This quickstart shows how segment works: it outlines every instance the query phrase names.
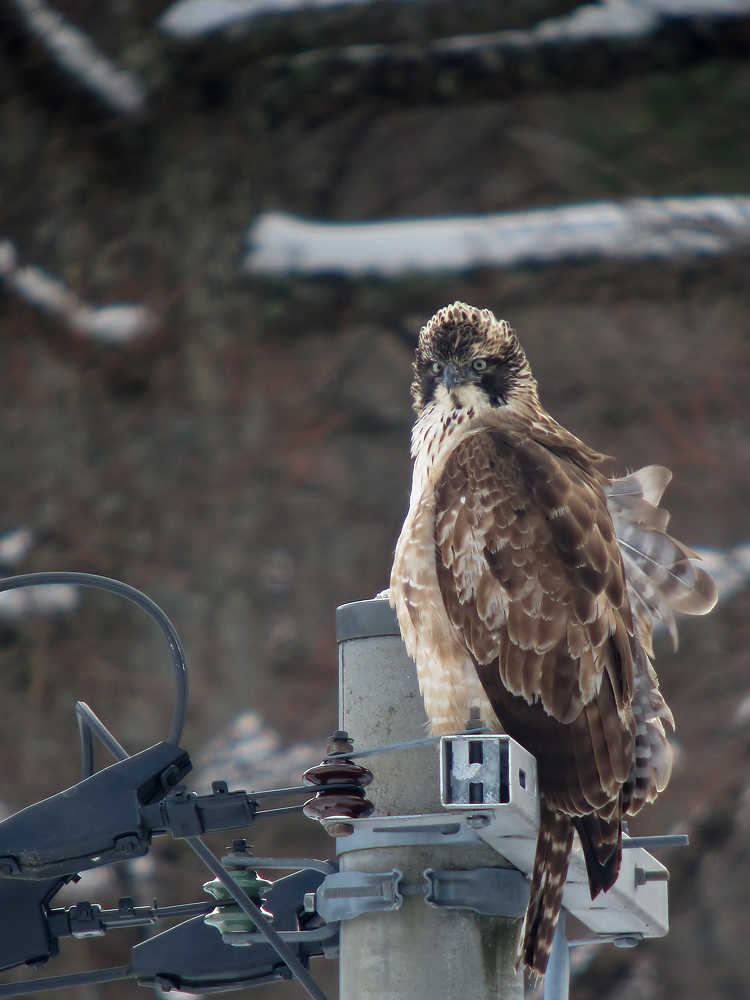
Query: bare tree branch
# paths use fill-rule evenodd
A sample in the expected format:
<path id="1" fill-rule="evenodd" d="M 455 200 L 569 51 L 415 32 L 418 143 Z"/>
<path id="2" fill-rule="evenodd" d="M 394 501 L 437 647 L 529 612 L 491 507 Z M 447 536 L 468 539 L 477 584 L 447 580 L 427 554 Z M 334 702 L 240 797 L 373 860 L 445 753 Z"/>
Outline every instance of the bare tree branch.
<path id="1" fill-rule="evenodd" d="M 144 84 L 136 74 L 118 67 L 96 47 L 90 38 L 79 29 L 67 23 L 63 17 L 41 0 L 10 0 L 25 30 L 40 42 L 55 64 L 65 72 L 71 75 L 101 102 L 117 114 L 131 114 L 144 108 L 148 95 Z"/>
<path id="2" fill-rule="evenodd" d="M 311 222 L 281 213 L 262 214 L 248 233 L 250 248 L 243 265 L 248 274 L 263 275 L 336 273 L 349 276 L 374 275 L 396 278 L 409 273 L 460 272 L 482 267 L 510 268 L 529 263 L 546 264 L 565 261 L 604 258 L 628 260 L 681 258 L 720 255 L 750 248 L 750 196 L 708 196 L 603 202 L 484 216 L 340 224 Z"/>
<path id="3" fill-rule="evenodd" d="M 79 607 L 80 591 L 78 587 L 66 585 L 53 585 L 49 586 L 28 587 L 21 589 L 0 592 L 0 620 L 36 617 L 67 613 Z M 18 567 L 24 562 L 34 545 L 34 538 L 31 529 L 24 527 L 0 536 L 0 577 L 17 571 Z"/>
<path id="4" fill-rule="evenodd" d="M 35 266 L 18 266 L 15 246 L 9 241 L 0 241 L 0 277 L 11 290 L 40 310 L 61 317 L 74 332 L 108 344 L 123 345 L 152 331 L 156 324 L 156 318 L 148 307 L 135 304 L 117 304 L 95 308 L 83 302 L 61 282 Z"/>
<path id="5" fill-rule="evenodd" d="M 319 46 L 371 42 L 423 42 L 432 38 L 474 31 L 528 28 L 542 19 L 558 16 L 575 8 L 580 0 L 461 0 L 460 4 L 452 0 L 178 0 L 167 9 L 158 22 L 161 31 L 185 42 L 216 35 L 261 53 L 297 51 Z"/>
<path id="6" fill-rule="evenodd" d="M 313 109 L 322 104 L 329 113 L 332 108 L 360 102 L 362 98 L 416 102 L 476 99 L 491 96 L 507 96 L 530 89 L 558 86 L 596 86 L 608 84 L 621 76 L 658 69 L 673 69 L 712 57 L 745 57 L 750 49 L 750 0 L 608 0 L 583 6 L 570 15 L 544 21 L 529 29 L 444 38 L 424 44 L 360 45 L 337 49 L 327 48 L 276 60 L 263 93 L 268 110 L 281 115 L 301 106 Z"/>

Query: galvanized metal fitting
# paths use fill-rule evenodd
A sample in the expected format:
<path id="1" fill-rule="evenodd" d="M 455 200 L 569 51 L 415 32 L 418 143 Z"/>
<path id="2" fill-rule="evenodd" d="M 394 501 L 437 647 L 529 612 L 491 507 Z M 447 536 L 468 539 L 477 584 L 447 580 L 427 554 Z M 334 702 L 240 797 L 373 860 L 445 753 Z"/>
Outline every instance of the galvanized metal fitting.
<path id="1" fill-rule="evenodd" d="M 339 872 L 327 876 L 315 894 L 315 908 L 319 914 L 327 923 L 351 919 L 366 913 L 399 909 L 404 899 L 397 888 L 402 877 L 402 871 L 395 869 L 389 872 L 371 873 L 352 871 Z"/>

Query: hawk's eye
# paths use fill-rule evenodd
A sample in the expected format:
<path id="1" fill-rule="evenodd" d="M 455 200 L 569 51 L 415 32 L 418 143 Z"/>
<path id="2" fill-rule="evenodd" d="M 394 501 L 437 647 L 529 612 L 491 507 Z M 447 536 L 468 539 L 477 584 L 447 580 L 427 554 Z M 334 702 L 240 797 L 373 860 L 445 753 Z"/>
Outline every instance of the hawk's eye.
<path id="1" fill-rule="evenodd" d="M 440 375 L 442 371 L 442 366 L 439 361 L 434 361 L 431 366 L 431 370 L 432 374 L 436 375 Z"/>
<path id="2" fill-rule="evenodd" d="M 487 368 L 487 360 L 479 358 L 473 362 L 473 369 L 477 371 L 485 371 Z"/>

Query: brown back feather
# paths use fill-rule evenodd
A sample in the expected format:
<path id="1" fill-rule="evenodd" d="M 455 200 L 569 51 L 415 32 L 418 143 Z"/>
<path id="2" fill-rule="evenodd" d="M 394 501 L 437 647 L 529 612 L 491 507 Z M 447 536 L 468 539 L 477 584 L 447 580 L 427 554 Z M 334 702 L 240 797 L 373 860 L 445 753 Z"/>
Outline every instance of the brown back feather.
<path id="1" fill-rule="evenodd" d="M 471 654 L 484 689 L 503 728 L 535 755 L 544 804 L 522 950 L 525 963 L 543 975 L 558 917 L 573 831 L 572 816 L 579 819 L 592 895 L 612 885 L 620 869 L 621 790 L 632 771 L 635 725 L 632 713 L 634 639 L 619 550 L 597 474 L 564 452 L 557 454 L 508 425 L 464 439 L 449 458 L 436 492 L 436 570 L 446 609 Z"/>

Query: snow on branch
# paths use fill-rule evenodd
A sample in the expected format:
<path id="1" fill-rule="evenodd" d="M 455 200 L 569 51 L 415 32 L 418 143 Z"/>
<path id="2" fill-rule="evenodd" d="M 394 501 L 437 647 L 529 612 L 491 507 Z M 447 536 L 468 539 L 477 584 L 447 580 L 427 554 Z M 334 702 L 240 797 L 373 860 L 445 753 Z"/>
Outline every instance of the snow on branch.
<path id="1" fill-rule="evenodd" d="M 77 587 L 59 584 L 43 586 L 31 586 L 23 589 L 0 592 L 0 619 L 36 618 L 69 613 L 77 609 L 80 600 Z"/>
<path id="2" fill-rule="evenodd" d="M 481 267 L 510 268 L 529 263 L 542 264 L 596 258 L 632 259 L 668 259 L 723 254 L 750 248 L 750 196 L 705 196 L 604 202 L 492 215 L 358 223 L 330 223 L 312 222 L 274 211 L 260 215 L 248 232 L 249 251 L 244 261 L 244 270 L 254 275 L 314 274 L 333 273 L 350 276 L 373 275 L 396 278 L 409 273 L 462 272 Z"/>
<path id="3" fill-rule="evenodd" d="M 148 95 L 144 84 L 136 74 L 118 67 L 96 47 L 90 38 L 79 29 L 67 23 L 63 17 L 41 0 L 11 0 L 26 30 L 42 44 L 54 62 L 64 71 L 74 77 L 97 98 L 118 114 L 127 114 L 139 111 L 145 106 Z"/>
<path id="4" fill-rule="evenodd" d="M 21 589 L 0 592 L 0 620 L 6 619 L 35 618 L 71 612 L 79 606 L 80 591 L 77 586 L 61 585 L 33 586 Z M 0 578 L 10 573 L 16 573 L 30 552 L 34 544 L 33 534 L 28 527 L 22 527 L 0 537 Z"/>
<path id="5" fill-rule="evenodd" d="M 219 33 L 230 40 L 243 40 L 273 32 L 274 21 L 287 35 L 280 40 L 285 51 L 296 45 L 289 32 L 298 32 L 302 47 L 309 48 L 327 36 L 347 36 L 360 42 L 369 39 L 403 41 L 443 36 L 463 31 L 528 27 L 542 19 L 568 12 L 577 5 L 577 0 L 477 0 L 461 0 L 460 5 L 453 0 L 177 0 L 159 17 L 158 26 L 161 31 L 183 41 L 190 41 Z"/>
<path id="6" fill-rule="evenodd" d="M 95 308 L 83 302 L 61 282 L 35 266 L 18 266 L 15 248 L 11 241 L 0 241 L 0 281 L 4 281 L 8 288 L 42 311 L 61 317 L 74 332 L 104 343 L 120 346 L 152 331 L 156 324 L 156 318 L 148 307 L 135 304 L 117 304 Z"/>
<path id="7" fill-rule="evenodd" d="M 0 536 L 0 568 L 4 571 L 15 571 L 23 562 L 29 554 L 34 543 L 33 535 L 29 528 L 23 527 Z"/>
<path id="8" fill-rule="evenodd" d="M 365 93 L 382 99 L 439 100 L 511 95 L 521 91 L 553 85 L 578 86 L 602 85 L 627 74 L 675 68 L 713 57 L 746 57 L 749 48 L 750 0 L 605 0 L 584 5 L 563 16 L 550 18 L 524 30 L 506 30 L 438 38 L 425 44 L 355 45 L 310 51 L 276 60 L 265 104 L 278 115 L 299 107 L 304 92 L 304 108 L 322 100 L 327 108 L 359 101 Z"/>
<path id="9" fill-rule="evenodd" d="M 196 769 L 191 778 L 191 785 L 200 790 L 209 790 L 212 782 L 219 775 L 233 786 L 250 787 L 257 790 L 297 785 L 304 770 L 320 760 L 320 746 L 304 742 L 283 746 L 278 732 L 256 712 L 248 711 L 239 715 L 203 748 L 196 759 Z"/>

